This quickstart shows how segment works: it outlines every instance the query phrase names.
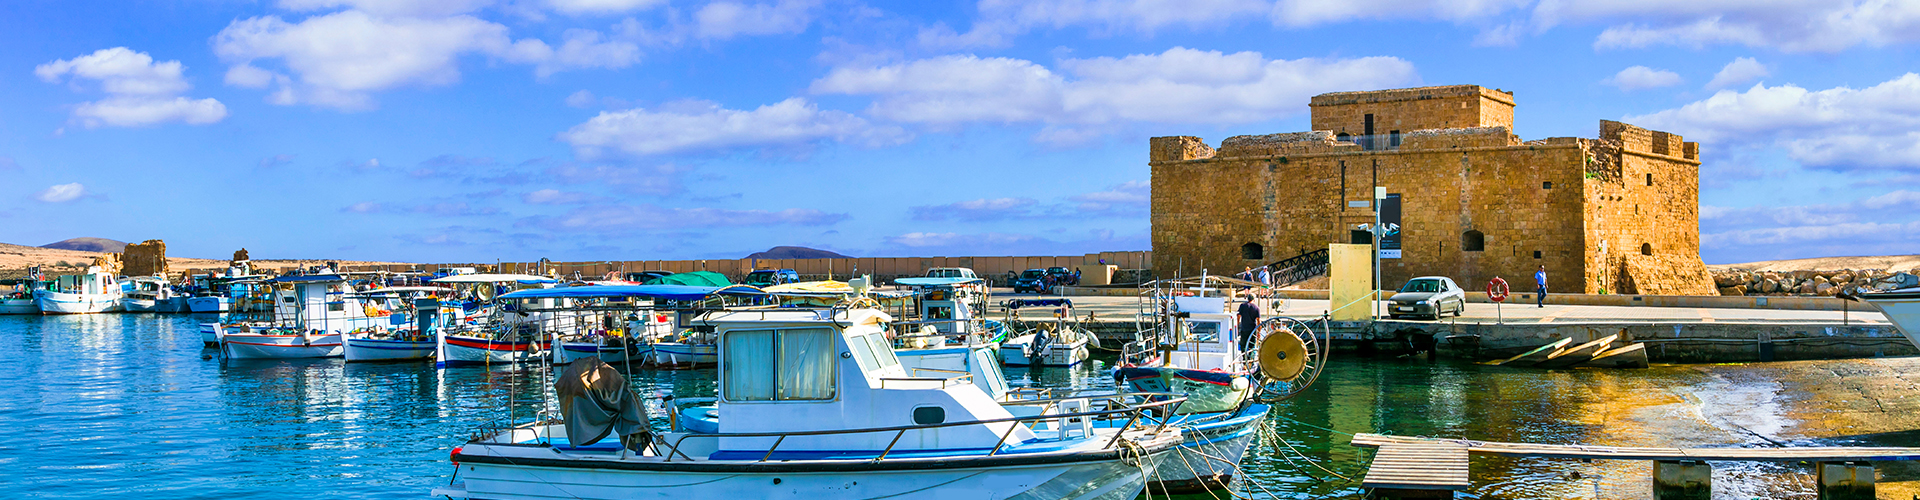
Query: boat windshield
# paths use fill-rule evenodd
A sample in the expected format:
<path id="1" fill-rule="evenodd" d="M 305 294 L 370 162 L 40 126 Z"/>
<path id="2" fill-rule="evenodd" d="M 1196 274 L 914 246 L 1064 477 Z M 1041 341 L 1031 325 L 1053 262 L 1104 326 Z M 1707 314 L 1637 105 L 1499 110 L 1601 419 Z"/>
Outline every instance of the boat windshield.
<path id="1" fill-rule="evenodd" d="M 1418 279 L 1407 282 L 1398 292 L 1413 293 L 1433 293 L 1441 291 L 1440 281 L 1432 279 Z"/>

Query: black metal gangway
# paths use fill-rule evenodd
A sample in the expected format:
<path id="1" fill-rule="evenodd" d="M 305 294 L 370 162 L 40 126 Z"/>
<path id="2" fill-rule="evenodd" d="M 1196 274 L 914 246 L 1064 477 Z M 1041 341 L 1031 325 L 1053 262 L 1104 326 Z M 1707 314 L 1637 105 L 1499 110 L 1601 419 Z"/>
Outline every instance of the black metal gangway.
<path id="1" fill-rule="evenodd" d="M 1327 273 L 1330 253 L 1328 249 L 1323 248 L 1265 265 L 1271 274 L 1271 286 L 1282 287 L 1303 281 Z"/>

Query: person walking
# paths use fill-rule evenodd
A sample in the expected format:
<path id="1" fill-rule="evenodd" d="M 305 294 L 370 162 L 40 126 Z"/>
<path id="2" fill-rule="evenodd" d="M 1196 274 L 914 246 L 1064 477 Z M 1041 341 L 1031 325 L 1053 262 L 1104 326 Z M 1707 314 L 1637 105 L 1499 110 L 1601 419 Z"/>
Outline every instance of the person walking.
<path id="1" fill-rule="evenodd" d="M 1548 292 L 1547 275 L 1546 269 L 1543 264 L 1538 269 L 1534 276 L 1537 284 L 1537 306 L 1544 309 L 1544 300 Z"/>
<path id="2" fill-rule="evenodd" d="M 1249 294 L 1244 302 L 1237 309 L 1238 320 L 1237 341 L 1242 350 L 1250 349 L 1249 342 L 1259 322 L 1260 312 L 1253 295 Z"/>
<path id="3" fill-rule="evenodd" d="M 1257 282 L 1268 287 L 1272 285 L 1272 278 L 1271 273 L 1268 267 L 1264 266 L 1257 271 Z"/>

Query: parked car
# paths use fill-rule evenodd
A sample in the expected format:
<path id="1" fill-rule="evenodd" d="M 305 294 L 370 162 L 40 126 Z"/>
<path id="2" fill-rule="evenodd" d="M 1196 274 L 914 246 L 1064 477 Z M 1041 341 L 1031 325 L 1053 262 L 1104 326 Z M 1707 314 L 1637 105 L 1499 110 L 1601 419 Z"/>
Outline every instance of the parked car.
<path id="1" fill-rule="evenodd" d="M 1458 316 L 1464 311 L 1466 299 L 1464 290 L 1447 277 L 1431 276 L 1411 279 L 1389 299 L 1389 316 L 1396 319 L 1405 316 L 1424 316 L 1436 320 L 1448 313 Z"/>
<path id="2" fill-rule="evenodd" d="M 1012 281 L 1012 285 L 1015 293 L 1029 292 L 1044 293 L 1048 291 L 1052 285 L 1050 277 L 1043 269 L 1027 269 Z"/>
<path id="3" fill-rule="evenodd" d="M 769 269 L 765 270 L 757 270 L 750 273 L 742 280 L 742 284 L 762 287 L 799 282 L 800 278 L 797 272 L 792 269 Z"/>
<path id="4" fill-rule="evenodd" d="M 925 277 L 962 278 L 977 278 L 975 273 L 971 268 L 955 267 L 950 267 L 946 268 L 930 268 Z"/>
<path id="5" fill-rule="evenodd" d="M 1053 283 L 1057 285 L 1077 285 L 1079 280 L 1079 276 L 1071 270 L 1065 267 L 1056 267 L 1046 269 L 1047 275 L 1051 278 Z"/>
<path id="6" fill-rule="evenodd" d="M 662 277 L 674 274 L 673 272 L 661 270 L 648 270 L 650 271 L 630 272 L 625 273 L 625 280 L 637 283 L 643 283 Z"/>

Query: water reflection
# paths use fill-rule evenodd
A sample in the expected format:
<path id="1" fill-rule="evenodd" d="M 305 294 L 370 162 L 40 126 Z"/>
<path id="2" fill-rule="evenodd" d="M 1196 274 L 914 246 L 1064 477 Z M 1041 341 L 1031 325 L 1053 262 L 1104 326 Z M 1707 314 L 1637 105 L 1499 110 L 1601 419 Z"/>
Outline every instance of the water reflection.
<path id="1" fill-rule="evenodd" d="M 506 367 L 433 370 L 423 363 L 347 364 L 337 360 L 223 362 L 204 358 L 194 318 L 126 314 L 61 317 L 0 317 L 0 426 L 17 431 L 0 435 L 0 484 L 10 497 L 277 498 L 293 495 L 350 498 L 418 498 L 452 472 L 445 453 L 483 423 L 506 419 L 510 402 L 520 419 L 530 418 L 549 377 L 539 371 Z M 1368 432 L 1514 441 L 1636 446 L 1919 445 L 1920 358 L 1656 368 L 1636 371 L 1542 371 L 1416 360 L 1335 358 L 1318 386 L 1277 407 L 1267 433 L 1246 458 L 1239 496 L 1259 498 L 1356 498 L 1370 452 L 1347 446 L 1349 434 Z M 1507 499 L 1646 498 L 1648 464 L 1636 462 L 1529 460 L 1477 457 L 1471 463 L 1477 497 Z M 1728 498 L 1813 498 L 1805 465 L 1716 464 L 1716 494 Z M 1013 368 L 1008 371 L 1010 385 L 1114 390 L 1105 360 L 1077 368 Z M 629 375 L 636 389 L 647 396 L 712 397 L 714 369 L 674 371 L 634 370 Z M 1898 467 L 1882 467 L 1883 492 L 1916 472 Z M 665 415 L 656 403 L 649 411 L 664 426 Z"/>

